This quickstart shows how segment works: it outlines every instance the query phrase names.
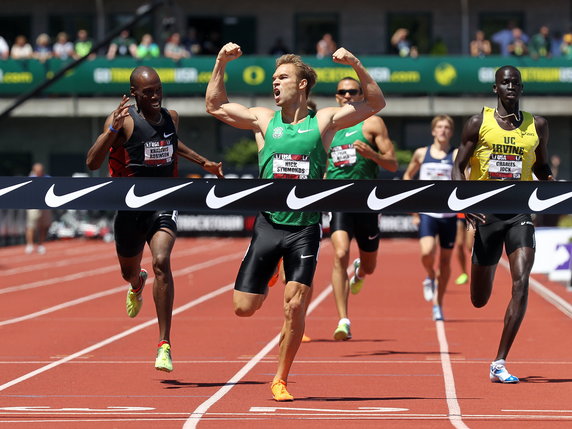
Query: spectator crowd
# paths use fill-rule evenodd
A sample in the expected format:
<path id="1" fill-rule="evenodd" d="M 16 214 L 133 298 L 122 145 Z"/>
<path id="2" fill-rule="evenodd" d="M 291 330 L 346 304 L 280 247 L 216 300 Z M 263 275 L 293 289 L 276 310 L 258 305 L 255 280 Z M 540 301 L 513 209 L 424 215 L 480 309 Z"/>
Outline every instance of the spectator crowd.
<path id="1" fill-rule="evenodd" d="M 204 54 L 209 55 L 215 48 L 218 52 L 219 46 L 211 47 L 221 41 L 216 38 L 206 38 L 203 42 L 199 42 L 196 37 L 196 30 L 190 28 L 187 36 L 183 38 L 177 31 L 170 34 L 163 47 L 160 47 L 151 34 L 147 33 L 142 36 L 138 43 L 128 30 L 123 30 L 120 35 L 113 39 L 105 51 L 105 55 L 109 60 L 118 57 L 131 57 L 139 59 L 146 59 L 163 57 L 170 58 L 176 61 L 196 55 Z M 86 29 L 79 29 L 73 41 L 66 32 L 60 32 L 53 38 L 44 32 L 38 35 L 33 43 L 24 35 L 18 35 L 10 47 L 7 40 L 0 35 L 0 60 L 10 59 L 34 59 L 44 62 L 52 58 L 57 58 L 63 60 L 80 58 L 90 54 L 90 58 L 96 58 L 97 53 L 91 53 L 94 43 Z"/>
<path id="2" fill-rule="evenodd" d="M 222 45 L 220 34 L 214 31 L 204 37 L 198 37 L 196 28 L 191 27 L 185 36 L 178 32 L 171 33 L 163 44 L 159 44 L 150 33 L 143 34 L 138 42 L 126 29 L 99 53 L 90 53 L 94 44 L 86 29 L 79 29 L 73 39 L 65 32 L 60 32 L 54 37 L 42 32 L 32 43 L 25 35 L 18 35 L 10 47 L 7 40 L 0 35 L 0 59 L 36 59 L 43 62 L 52 58 L 58 58 L 62 60 L 81 58 L 89 54 L 92 59 L 98 54 L 104 55 L 110 60 L 119 57 L 130 57 L 138 59 L 147 59 L 163 57 L 177 61 L 197 55 L 215 55 Z M 468 48 L 471 56 L 483 57 L 495 54 L 503 56 L 528 56 L 535 59 L 557 57 L 572 59 L 572 31 L 567 33 L 551 32 L 547 25 L 542 25 L 535 34 L 529 36 L 511 20 L 505 28 L 492 34 L 487 38 L 484 31 L 478 29 Z M 418 57 L 420 52 L 408 28 L 398 28 L 390 37 L 390 53 L 404 57 Z M 338 46 L 331 34 L 327 33 L 316 44 L 316 58 L 329 57 Z M 437 37 L 429 49 L 422 53 L 431 55 L 445 55 L 450 51 L 441 37 Z M 292 52 L 278 36 L 268 53 L 275 56 Z"/>

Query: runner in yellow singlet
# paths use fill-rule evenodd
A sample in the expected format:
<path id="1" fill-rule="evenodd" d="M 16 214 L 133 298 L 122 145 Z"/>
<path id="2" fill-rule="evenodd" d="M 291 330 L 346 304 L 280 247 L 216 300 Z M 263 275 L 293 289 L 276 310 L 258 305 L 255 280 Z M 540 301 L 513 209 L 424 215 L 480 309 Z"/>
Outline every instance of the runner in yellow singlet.
<path id="1" fill-rule="evenodd" d="M 470 118 L 465 125 L 462 136 L 462 141 L 453 169 L 453 180 L 466 180 L 465 169 L 470 162 L 470 180 L 533 180 L 533 173 L 539 180 L 554 180 L 548 162 L 547 146 L 549 133 L 547 119 L 519 110 L 519 101 L 523 87 L 520 71 L 512 66 L 503 66 L 496 71 L 493 89 L 497 96 L 497 108 L 485 107 L 481 113 Z M 505 361 L 525 314 L 528 297 L 529 278 L 534 260 L 535 250 L 534 226 L 530 214 L 484 214 L 466 213 L 467 221 L 476 227 L 473 252 L 470 288 L 472 304 L 479 308 L 486 305 L 491 295 L 496 268 L 502 253 L 503 242 L 508 256 L 512 281 L 512 297 L 505 313 L 504 325 L 496 358 L 490 365 L 489 377 L 492 382 L 507 383 L 518 383 L 519 379 L 508 372 L 505 366 Z"/>

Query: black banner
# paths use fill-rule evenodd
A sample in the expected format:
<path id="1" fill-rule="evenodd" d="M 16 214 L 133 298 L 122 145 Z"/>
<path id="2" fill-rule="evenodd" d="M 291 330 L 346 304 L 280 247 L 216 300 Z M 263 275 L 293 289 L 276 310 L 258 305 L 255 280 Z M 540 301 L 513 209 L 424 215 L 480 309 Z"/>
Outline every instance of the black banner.
<path id="1" fill-rule="evenodd" d="M 399 213 L 418 212 L 545 213 L 563 214 L 572 212 L 572 182 L 563 182 L 462 181 L 342 180 L 283 180 L 237 179 L 219 180 L 213 179 L 161 178 L 84 178 L 54 177 L 46 178 L 0 177 L 0 208 L 19 209 L 35 208 L 44 209 L 58 208 L 66 209 L 115 210 L 155 210 L 174 209 L 191 212 L 255 212 L 263 210 L 274 211 L 329 211 Z"/>

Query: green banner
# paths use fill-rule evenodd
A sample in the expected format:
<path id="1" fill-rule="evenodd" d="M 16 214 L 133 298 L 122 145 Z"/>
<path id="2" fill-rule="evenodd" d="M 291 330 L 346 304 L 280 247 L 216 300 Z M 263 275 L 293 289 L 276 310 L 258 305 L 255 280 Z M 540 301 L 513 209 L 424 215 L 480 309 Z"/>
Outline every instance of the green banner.
<path id="1" fill-rule="evenodd" d="M 518 67 L 521 71 L 527 94 L 572 94 L 572 62 L 560 58 L 537 60 L 522 58 L 492 56 L 484 58 L 438 56 L 417 58 L 402 58 L 394 56 L 368 56 L 360 58 L 386 94 L 412 94 L 417 95 L 440 94 L 490 94 L 495 71 L 498 67 L 508 64 Z M 88 95 L 92 96 L 109 95 L 115 96 L 129 92 L 129 76 L 134 67 L 146 64 L 157 69 L 163 82 L 165 95 L 178 96 L 204 95 L 214 62 L 214 57 L 197 57 L 176 62 L 168 59 L 145 60 L 123 59 L 109 60 L 102 58 L 86 61 L 46 90 L 47 94 L 62 95 Z M 228 64 L 226 80 L 229 94 L 270 94 L 275 58 L 267 56 L 244 56 Z M 53 59 L 43 63 L 33 60 L 0 60 L 0 96 L 17 95 L 30 90 L 51 76 L 66 64 L 59 60 Z M 318 81 L 313 94 L 332 94 L 339 79 L 355 75 L 350 67 L 337 64 L 328 59 L 320 60 L 310 57 L 304 58 L 318 73 Z"/>

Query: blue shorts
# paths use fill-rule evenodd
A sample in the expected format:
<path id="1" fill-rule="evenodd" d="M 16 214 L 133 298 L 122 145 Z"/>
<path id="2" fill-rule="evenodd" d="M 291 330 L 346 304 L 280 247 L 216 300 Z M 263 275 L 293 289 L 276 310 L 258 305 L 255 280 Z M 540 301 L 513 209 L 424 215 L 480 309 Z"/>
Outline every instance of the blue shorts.
<path id="1" fill-rule="evenodd" d="M 454 246 L 456 238 L 457 225 L 457 217 L 436 218 L 425 214 L 420 214 L 419 235 L 420 238 L 427 236 L 436 237 L 438 234 L 439 238 L 440 247 L 446 249 L 452 249 Z"/>

